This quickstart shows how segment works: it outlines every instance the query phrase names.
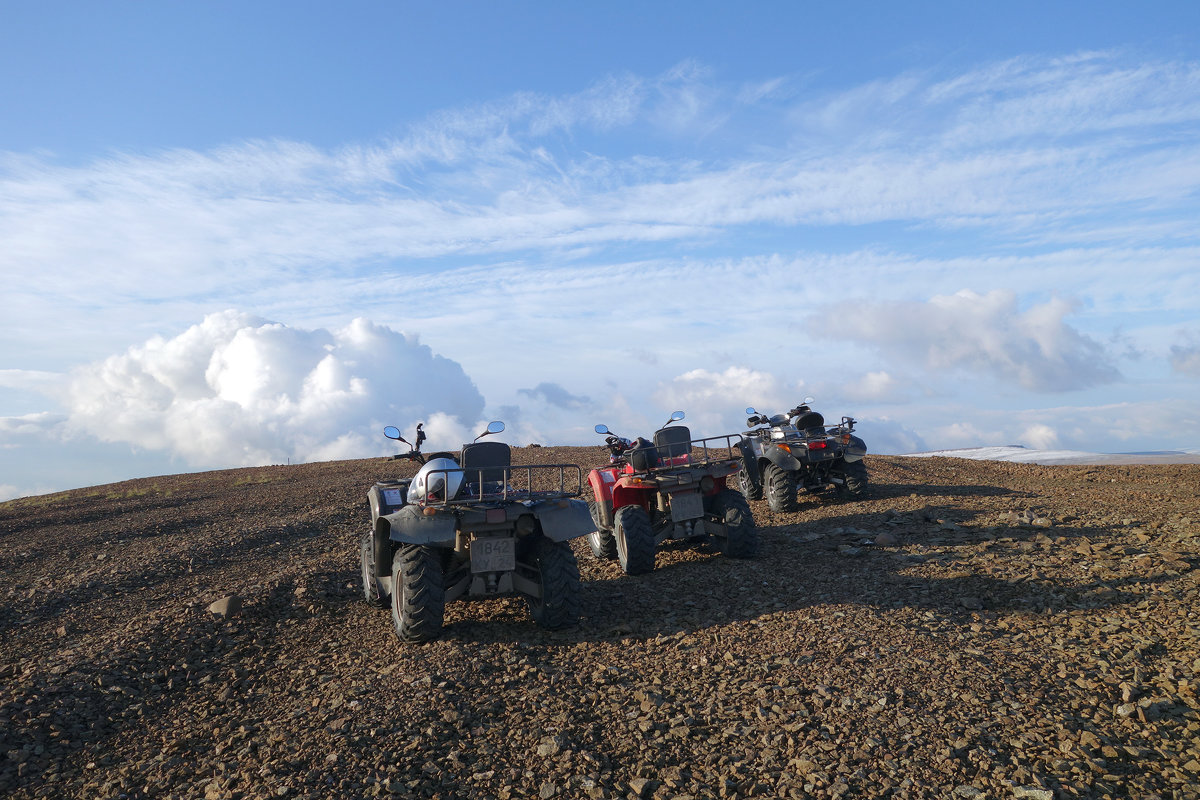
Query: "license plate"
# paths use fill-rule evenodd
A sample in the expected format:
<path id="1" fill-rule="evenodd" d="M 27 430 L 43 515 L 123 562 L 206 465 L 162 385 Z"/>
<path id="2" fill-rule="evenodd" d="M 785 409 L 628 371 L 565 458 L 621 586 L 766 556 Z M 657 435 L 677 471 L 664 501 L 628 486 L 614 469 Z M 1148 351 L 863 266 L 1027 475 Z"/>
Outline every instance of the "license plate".
<path id="1" fill-rule="evenodd" d="M 485 537 L 475 539 L 470 546 L 472 573 L 504 571 L 514 570 L 516 565 L 515 552 L 515 538 L 509 537 Z"/>
<path id="2" fill-rule="evenodd" d="M 698 492 L 688 492 L 670 495 L 670 507 L 672 521 L 677 522 L 697 518 L 703 516 L 703 498 Z"/>

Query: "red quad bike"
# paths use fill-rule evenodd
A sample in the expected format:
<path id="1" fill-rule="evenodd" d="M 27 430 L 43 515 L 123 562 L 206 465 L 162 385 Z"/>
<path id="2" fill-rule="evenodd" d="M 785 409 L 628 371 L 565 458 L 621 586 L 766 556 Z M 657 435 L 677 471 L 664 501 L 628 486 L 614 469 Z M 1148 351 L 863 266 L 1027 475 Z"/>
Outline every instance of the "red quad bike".
<path id="1" fill-rule="evenodd" d="M 588 480 L 593 496 L 588 503 L 596 530 L 588 536 L 592 554 L 601 559 L 617 558 L 625 574 L 641 574 L 654 570 L 657 546 L 666 539 L 713 540 L 728 557 L 751 558 L 757 551 L 757 531 L 749 506 L 742 494 L 727 485 L 727 480 L 740 469 L 739 434 L 693 440 L 687 426 L 667 427 L 685 417 L 683 411 L 675 411 L 665 425 L 654 433 L 653 444 L 639 438 L 635 443 L 614 434 L 603 424 L 595 425 L 595 432 L 606 435 L 606 445 L 610 452 L 610 466 L 589 471 Z"/>

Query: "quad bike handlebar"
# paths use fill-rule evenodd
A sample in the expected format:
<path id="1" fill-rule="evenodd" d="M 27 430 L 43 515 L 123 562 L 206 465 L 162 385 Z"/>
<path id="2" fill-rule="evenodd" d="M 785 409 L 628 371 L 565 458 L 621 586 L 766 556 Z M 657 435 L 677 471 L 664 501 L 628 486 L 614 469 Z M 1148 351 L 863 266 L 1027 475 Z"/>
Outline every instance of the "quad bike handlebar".
<path id="1" fill-rule="evenodd" d="M 423 430 L 423 423 L 419 422 L 416 427 L 415 445 L 402 437 L 399 429 L 395 426 L 385 426 L 384 431 L 385 437 L 407 444 L 410 448 L 409 452 L 393 454 L 388 460 L 413 460 L 423 465 L 427 462 L 425 455 L 420 452 L 421 444 L 428 438 Z"/>

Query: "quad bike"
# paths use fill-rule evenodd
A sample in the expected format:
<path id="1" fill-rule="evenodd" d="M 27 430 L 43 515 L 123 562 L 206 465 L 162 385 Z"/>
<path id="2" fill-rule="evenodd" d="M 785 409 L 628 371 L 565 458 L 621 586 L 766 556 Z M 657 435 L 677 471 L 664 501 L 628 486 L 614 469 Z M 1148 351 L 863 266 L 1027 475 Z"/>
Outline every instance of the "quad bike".
<path id="1" fill-rule="evenodd" d="M 412 460 L 422 465 L 413 478 L 378 481 L 368 492 L 372 524 L 361 540 L 362 591 L 371 605 L 391 608 L 395 632 L 403 642 L 435 640 L 443 629 L 445 603 L 458 599 L 517 594 L 524 597 L 533 620 L 552 630 L 575 625 L 580 613 L 580 576 L 569 540 L 589 533 L 593 527 L 585 501 L 578 499 L 582 489 L 582 469 L 574 464 L 512 466 L 510 446 L 499 442 L 478 442 L 481 437 L 505 430 L 503 422 L 492 422 L 471 444 L 465 444 L 457 458 L 450 453 L 420 454 L 420 445 L 425 437 L 419 426 L 415 446 L 393 458 Z M 397 428 L 389 425 L 384 435 L 407 444 Z"/>
<path id="2" fill-rule="evenodd" d="M 751 558 L 757 550 L 757 530 L 745 497 L 727 485 L 727 479 L 739 470 L 741 460 L 736 449 L 739 434 L 692 441 L 688 427 L 668 425 L 685 417 L 683 411 L 675 411 L 665 425 L 655 433 L 653 443 L 640 438 L 635 443 L 614 434 L 603 424 L 595 425 L 595 432 L 606 435 L 606 445 L 610 452 L 610 466 L 591 470 L 587 477 L 593 496 L 587 501 L 595 529 L 589 536 L 590 549 L 598 559 L 618 559 L 625 574 L 640 574 L 654 570 L 657 546 L 666 539 L 702 541 L 712 538 L 726 555 L 737 558 Z"/>
<path id="3" fill-rule="evenodd" d="M 739 478 L 739 487 L 747 499 L 760 500 L 765 495 L 772 512 L 795 511 L 798 507 L 797 493 L 800 489 L 813 494 L 825 492 L 831 488 L 841 497 L 857 497 L 863 493 L 868 483 L 868 473 L 863 462 L 867 450 L 864 441 L 853 434 L 855 419 L 843 416 L 839 425 L 826 426 L 822 415 L 810 409 L 813 398 L 807 396 L 802 404 L 784 414 L 768 416 L 759 413 L 752 407 L 747 408 L 749 430 L 744 433 L 740 446 L 744 462 Z"/>

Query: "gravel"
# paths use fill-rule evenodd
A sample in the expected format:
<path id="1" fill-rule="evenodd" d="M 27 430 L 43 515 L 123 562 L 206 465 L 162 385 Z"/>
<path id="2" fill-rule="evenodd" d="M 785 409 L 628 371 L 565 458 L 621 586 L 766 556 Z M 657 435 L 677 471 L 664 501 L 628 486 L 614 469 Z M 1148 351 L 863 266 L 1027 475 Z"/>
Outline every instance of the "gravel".
<path id="1" fill-rule="evenodd" d="M 0 710 L 0 793 L 9 798 L 621 798 L 858 797 L 1049 798 L 1200 797 L 1200 510 L 1198 466 L 1045 466 L 953 459 L 868 456 L 872 482 L 868 497 L 841 503 L 803 497 L 797 513 L 772 513 L 763 501 L 750 503 L 760 528 L 760 557 L 738 562 L 702 548 L 666 545 L 651 574 L 630 578 L 574 541 L 584 581 L 582 624 L 564 633 L 539 630 L 518 599 L 451 603 L 444 638 L 418 647 L 395 640 L 388 613 L 368 606 L 357 593 L 357 544 L 370 519 L 364 495 L 374 479 L 412 474 L 411 463 L 370 460 L 256 468 L 144 479 L 0 504 Z M 514 449 L 517 463 L 601 463 L 600 448 Z"/>

